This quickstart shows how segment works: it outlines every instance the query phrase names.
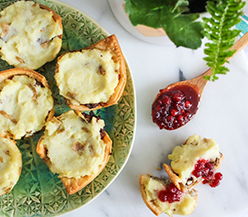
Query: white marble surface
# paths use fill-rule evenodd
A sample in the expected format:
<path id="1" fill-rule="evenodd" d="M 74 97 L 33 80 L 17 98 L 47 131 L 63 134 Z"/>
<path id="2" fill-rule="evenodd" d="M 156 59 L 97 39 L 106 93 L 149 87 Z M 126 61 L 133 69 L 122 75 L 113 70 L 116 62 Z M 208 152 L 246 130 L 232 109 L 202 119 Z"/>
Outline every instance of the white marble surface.
<path id="1" fill-rule="evenodd" d="M 229 67 L 231 71 L 227 75 L 221 76 L 218 81 L 208 83 L 203 94 L 201 105 L 195 118 L 185 126 L 175 131 L 160 130 L 151 120 L 151 105 L 159 89 L 163 88 L 169 84 L 178 80 L 179 68 L 183 71 L 186 78 L 191 78 L 204 72 L 207 68 L 202 58 L 203 53 L 201 49 L 194 51 L 183 48 L 175 48 L 171 46 L 163 46 L 153 45 L 142 41 L 129 34 L 118 22 L 112 12 L 107 0 L 60 0 L 71 5 L 86 13 L 95 20 L 111 34 L 116 34 L 131 69 L 136 90 L 137 110 L 137 126 L 133 149 L 128 162 L 122 172 L 108 188 L 99 196 L 90 203 L 83 207 L 62 216 L 65 217 L 80 217 L 84 216 L 99 217 L 139 217 L 151 217 L 155 215 L 144 205 L 139 192 L 138 178 L 140 174 L 149 173 L 156 176 L 165 176 L 165 172 L 156 170 L 164 162 L 168 163 L 167 156 L 175 146 L 181 144 L 189 136 L 195 133 L 206 138 L 213 138 L 219 143 L 220 149 L 225 157 L 220 169 L 224 176 L 221 185 L 214 189 L 204 185 L 198 185 L 197 190 L 199 191 L 198 204 L 191 217 L 217 217 L 221 216 L 230 217 L 248 217 L 248 172 L 247 168 L 248 162 L 248 112 L 248 64 L 244 51 L 232 59 Z"/>

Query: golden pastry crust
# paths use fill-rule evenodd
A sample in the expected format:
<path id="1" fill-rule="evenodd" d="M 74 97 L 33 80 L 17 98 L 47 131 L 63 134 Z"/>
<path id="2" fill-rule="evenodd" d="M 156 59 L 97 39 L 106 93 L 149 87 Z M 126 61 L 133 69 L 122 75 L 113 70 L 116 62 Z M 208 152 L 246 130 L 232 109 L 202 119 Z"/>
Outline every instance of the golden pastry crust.
<path id="1" fill-rule="evenodd" d="M 149 200 L 147 199 L 147 195 L 145 189 L 145 183 L 146 183 L 148 179 L 153 178 L 151 179 L 155 179 L 162 183 L 165 187 L 169 185 L 172 182 L 168 180 L 167 179 L 155 177 L 148 174 L 144 174 L 146 175 L 140 175 L 139 182 L 140 191 L 142 198 L 149 209 L 157 216 L 164 212 L 151 200 Z M 194 189 L 192 189 L 190 193 L 190 194 L 194 195 L 194 200 L 196 201 L 198 196 L 198 192 Z M 192 207 L 191 213 L 193 212 L 195 207 L 197 203 L 196 202 L 193 208 Z"/>
<path id="2" fill-rule="evenodd" d="M 44 9 L 53 13 L 53 18 L 55 22 L 59 24 L 60 28 L 63 29 L 62 23 L 62 19 L 61 18 L 54 10 L 49 7 L 45 5 L 39 4 L 39 7 L 42 9 Z M 59 37 L 61 40 L 63 36 L 63 34 L 56 36 Z M 37 2 L 36 4 L 38 4 Z"/>
<path id="3" fill-rule="evenodd" d="M 157 216 L 161 214 L 162 212 L 155 204 L 150 201 L 145 198 L 147 198 L 145 188 L 145 184 L 143 183 L 147 182 L 145 181 L 151 177 L 148 175 L 140 175 L 139 182 L 140 192 L 143 200 L 149 209 Z"/>
<path id="4" fill-rule="evenodd" d="M 181 190 L 182 188 L 183 190 L 183 187 L 180 179 L 173 171 L 171 167 L 166 164 L 163 164 L 164 169 L 165 171 L 168 175 L 170 179 L 177 188 Z"/>
<path id="5" fill-rule="evenodd" d="M 1 83 L 5 80 L 14 76 L 15 75 L 26 75 L 31 78 L 33 78 L 39 82 L 45 87 L 49 87 L 49 86 L 45 77 L 39 73 L 35 71 L 29 69 L 17 68 L 11 68 L 13 69 L 3 70 L 5 71 L 0 71 L 0 83 Z"/>
<path id="6" fill-rule="evenodd" d="M 19 68 L 14 68 L 6 70 L 0 72 L 0 83 L 4 82 L 7 79 L 11 79 L 13 76 L 18 75 L 25 75 L 36 80 L 37 82 L 41 83 L 44 87 L 49 88 L 49 86 L 45 77 L 37 72 L 29 69 Z M 51 120 L 54 115 L 54 103 L 53 106 L 51 110 L 49 112 L 46 118 L 46 122 L 47 121 Z M 12 137 L 14 136 L 7 131 L 2 131 L 1 133 L 0 131 L 0 136 L 7 136 Z"/>
<path id="7" fill-rule="evenodd" d="M 108 161 L 111 154 L 112 145 L 112 141 L 107 133 L 103 129 L 103 133 L 104 135 L 102 139 L 104 143 L 106 146 L 104 151 L 104 155 L 103 162 L 99 165 L 97 173 L 93 175 L 86 175 L 82 177 L 78 178 L 71 177 L 71 178 L 66 177 L 62 177 L 60 178 L 67 191 L 70 195 L 75 193 L 83 188 L 97 177 L 104 168 L 106 165 Z M 38 142 L 37 146 L 36 151 L 44 162 L 46 163 L 49 168 L 51 166 L 51 162 L 48 156 L 47 155 L 47 150 L 45 146 L 41 143 L 43 139 L 43 135 Z M 75 111 L 76 114 L 80 117 L 84 119 L 85 119 L 84 114 L 80 113 L 82 112 Z M 55 122 L 60 119 L 60 115 L 59 117 L 52 117 Z"/>
<path id="8" fill-rule="evenodd" d="M 115 88 L 114 92 L 106 103 L 101 102 L 92 104 L 91 105 L 87 104 L 83 104 L 77 105 L 72 103 L 70 99 L 65 98 L 65 100 L 69 107 L 75 110 L 84 111 L 95 110 L 103 107 L 107 107 L 116 104 L 122 95 L 123 92 L 125 87 L 126 81 L 126 69 L 124 57 L 118 41 L 115 35 L 112 35 L 96 43 L 91 45 L 88 47 L 75 51 L 71 51 L 71 53 L 74 52 L 80 52 L 84 50 L 98 49 L 102 51 L 110 51 L 113 57 L 112 58 L 114 61 L 119 63 L 118 80 L 119 80 L 117 85 Z M 60 60 L 66 53 L 58 57 L 56 67 L 55 73 L 59 73 L 60 68 L 59 67 L 59 62 Z M 58 86 L 60 85 L 57 82 Z"/>
<path id="9" fill-rule="evenodd" d="M 18 154 L 17 165 L 18 163 L 18 177 L 20 177 L 22 169 L 22 156 L 17 146 L 16 145 L 16 141 L 10 139 L 9 137 L 5 136 L 3 137 L 9 140 L 11 140 L 11 142 L 13 142 L 15 150 Z M 17 182 L 19 180 L 14 180 L 10 183 L 12 184 L 3 192 L 1 193 L 0 191 L 0 196 L 4 194 L 6 194 L 11 191 Z"/>

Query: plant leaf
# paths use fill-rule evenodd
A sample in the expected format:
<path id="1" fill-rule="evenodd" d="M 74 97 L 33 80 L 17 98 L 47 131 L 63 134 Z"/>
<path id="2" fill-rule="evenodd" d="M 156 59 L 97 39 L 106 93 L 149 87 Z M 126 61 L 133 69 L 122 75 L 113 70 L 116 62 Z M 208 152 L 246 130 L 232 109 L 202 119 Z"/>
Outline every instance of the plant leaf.
<path id="1" fill-rule="evenodd" d="M 160 9 L 159 9 L 161 6 L 158 1 L 157 5 L 153 4 L 145 4 L 145 2 L 141 3 L 140 4 L 140 0 L 136 0 L 134 1 L 130 0 L 126 0 L 125 9 L 126 13 L 129 14 L 129 18 L 132 24 L 132 25 L 136 26 L 140 24 L 155 28 L 160 28 L 161 26 L 160 21 L 159 23 L 160 17 Z"/>
<path id="2" fill-rule="evenodd" d="M 203 30 L 202 26 L 200 22 L 194 22 L 199 18 L 199 14 L 190 14 L 184 13 L 190 10 L 188 8 L 189 3 L 188 0 L 158 0 L 154 1 L 148 0 L 125 0 L 125 10 L 128 15 L 132 25 L 136 26 L 140 24 L 143 25 L 154 28 L 163 28 L 172 42 L 177 46 L 182 46 L 193 49 L 196 49 L 201 46 L 201 39 L 203 38 L 203 34 L 200 32 Z"/>
<path id="3" fill-rule="evenodd" d="M 169 24 L 164 26 L 163 28 L 171 40 L 177 47 L 181 46 L 193 49 L 198 49 L 201 45 L 203 36 L 202 32 L 203 28 L 200 22 L 196 22 L 195 20 L 199 18 L 199 14 L 183 14 L 179 16 L 171 16 L 171 14 L 165 14 L 164 17 L 169 23 Z"/>
<path id="4" fill-rule="evenodd" d="M 235 44 L 235 38 L 239 35 L 240 31 L 232 28 L 242 20 L 239 18 L 242 14 L 241 10 L 246 3 L 241 0 L 217 0 L 215 1 L 208 1 L 206 9 L 210 13 L 211 17 L 209 18 L 203 18 L 203 23 L 204 29 L 203 34 L 211 41 L 205 44 L 204 52 L 207 56 L 204 59 L 209 67 L 211 67 L 213 72 L 211 76 L 205 76 L 205 80 L 206 79 L 214 81 L 218 79 L 218 74 L 226 74 L 229 70 L 227 67 L 223 66 L 227 62 L 227 58 L 232 57 L 236 50 L 229 50 Z"/>

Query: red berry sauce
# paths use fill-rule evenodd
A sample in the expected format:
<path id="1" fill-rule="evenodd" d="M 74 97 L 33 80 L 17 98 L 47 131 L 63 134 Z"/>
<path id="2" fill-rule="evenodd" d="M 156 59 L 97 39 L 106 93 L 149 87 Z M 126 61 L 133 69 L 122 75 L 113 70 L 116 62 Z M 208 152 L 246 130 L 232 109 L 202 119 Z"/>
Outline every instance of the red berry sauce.
<path id="1" fill-rule="evenodd" d="M 174 130 L 186 124 L 193 116 L 196 112 L 198 107 L 199 98 L 197 92 L 191 87 L 187 85 L 180 85 L 175 87 L 168 90 L 162 89 L 153 103 L 152 108 L 152 116 L 153 122 L 157 124 L 160 129 Z"/>
<path id="2" fill-rule="evenodd" d="M 214 173 L 214 164 L 208 161 L 208 160 L 201 159 L 197 161 L 197 164 L 195 164 L 194 169 L 192 172 L 193 175 L 198 178 L 198 177 L 202 177 L 203 179 L 203 184 L 208 184 L 212 187 L 217 187 L 220 183 L 221 179 L 222 181 L 223 176 L 220 172 Z"/>
<path id="3" fill-rule="evenodd" d="M 183 192 L 181 190 L 177 189 L 177 187 L 172 183 L 164 190 L 159 191 L 158 196 L 159 200 L 162 202 L 167 202 L 172 203 L 178 201 L 180 201 L 181 196 Z"/>

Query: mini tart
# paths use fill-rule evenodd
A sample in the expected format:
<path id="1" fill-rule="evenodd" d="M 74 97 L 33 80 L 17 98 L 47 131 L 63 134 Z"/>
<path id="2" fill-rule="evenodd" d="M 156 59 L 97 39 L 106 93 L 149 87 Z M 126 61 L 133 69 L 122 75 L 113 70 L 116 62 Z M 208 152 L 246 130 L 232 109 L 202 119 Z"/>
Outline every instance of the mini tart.
<path id="1" fill-rule="evenodd" d="M 0 183 L 0 195 L 6 194 L 7 193 L 12 190 L 12 189 L 15 185 L 19 179 L 21 173 L 22 165 L 22 157 L 20 152 L 15 143 L 17 143 L 15 141 L 8 138 L 0 137 L 0 178 L 1 176 Z"/>
<path id="2" fill-rule="evenodd" d="M 141 175 L 139 180 L 140 190 L 141 195 L 144 201 L 147 206 L 154 214 L 158 216 L 162 213 L 164 213 L 170 216 L 174 214 L 181 215 L 187 215 L 191 214 L 194 210 L 196 205 L 197 205 L 197 201 L 198 192 L 194 189 L 188 192 L 184 192 L 181 196 L 180 201 L 176 201 L 172 203 L 167 202 L 161 202 L 158 197 L 159 191 L 164 190 L 168 187 L 171 182 L 171 181 L 167 180 L 167 179 L 155 177 L 148 174 L 144 174 L 146 175 Z"/>
<path id="3" fill-rule="evenodd" d="M 86 48 L 80 50 L 68 52 L 58 57 L 56 68 L 55 79 L 59 88 L 60 94 L 64 97 L 66 102 L 71 109 L 82 111 L 95 110 L 103 107 L 107 107 L 117 103 L 123 92 L 126 82 L 126 69 L 123 55 L 119 44 L 115 35 L 112 35 Z"/>
<path id="4" fill-rule="evenodd" d="M 198 184 L 203 181 L 203 176 L 195 177 L 192 173 L 198 160 L 202 159 L 207 160 L 214 165 L 214 171 L 218 169 L 223 159 L 223 154 L 219 152 L 219 147 L 217 143 L 216 143 L 214 139 L 209 139 L 203 138 L 203 140 L 200 136 L 194 135 L 188 138 L 182 146 L 176 146 L 173 151 L 168 157 L 171 161 L 171 167 L 164 163 L 164 169 L 175 186 L 183 191 L 187 191 L 191 189 Z"/>
<path id="5" fill-rule="evenodd" d="M 54 114 L 54 104 L 52 94 L 45 77 L 38 73 L 32 70 L 26 69 L 16 68 L 6 70 L 0 72 L 0 136 L 8 136 L 14 139 L 20 139 L 23 137 L 28 137 L 41 130 L 44 126 L 46 121 L 51 119 Z"/>
<path id="6" fill-rule="evenodd" d="M 44 5 L 41 5 L 32 1 L 19 1 L 5 8 L 0 14 L 0 50 L 1 58 L 9 63 L 9 64 L 19 68 L 37 69 L 46 63 L 55 59 L 61 48 L 62 44 L 62 35 L 63 33 L 61 17 L 50 8 Z"/>
<path id="7" fill-rule="evenodd" d="M 68 194 L 72 194 L 83 188 L 89 183 L 103 170 L 109 159 L 111 153 L 112 141 L 108 135 L 104 130 L 104 121 L 100 117 L 96 117 L 92 111 L 90 114 L 86 114 L 71 110 L 58 117 L 54 117 L 51 121 L 47 122 L 45 132 L 38 142 L 36 151 L 52 172 L 58 174 L 68 193 Z"/>

